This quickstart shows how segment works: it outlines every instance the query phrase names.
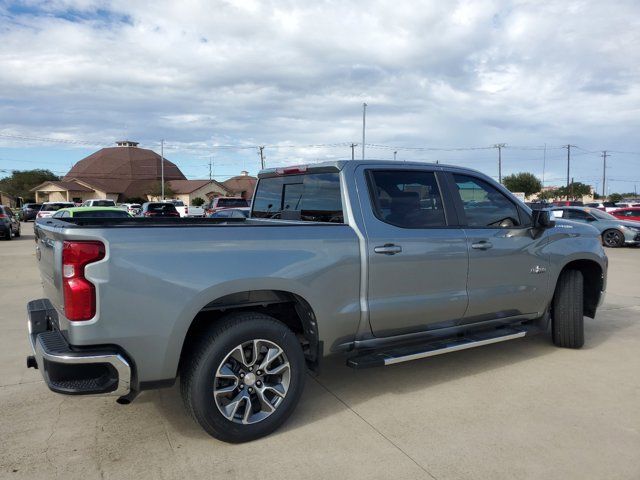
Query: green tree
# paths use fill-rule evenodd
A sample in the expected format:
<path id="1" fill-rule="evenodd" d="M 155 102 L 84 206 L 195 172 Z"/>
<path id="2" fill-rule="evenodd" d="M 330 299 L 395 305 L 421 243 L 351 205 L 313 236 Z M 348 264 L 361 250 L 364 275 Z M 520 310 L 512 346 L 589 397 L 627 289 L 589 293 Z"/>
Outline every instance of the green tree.
<path id="1" fill-rule="evenodd" d="M 202 206 L 205 202 L 206 201 L 202 198 L 200 197 L 196 197 L 191 201 L 192 205 L 198 207 Z"/>
<path id="2" fill-rule="evenodd" d="M 557 191 L 559 197 L 563 197 L 574 200 L 579 199 L 586 195 L 591 195 L 591 186 L 580 182 L 574 182 L 564 187 L 560 187 Z"/>
<path id="3" fill-rule="evenodd" d="M 50 171 L 43 169 L 34 169 L 32 170 L 13 170 L 11 175 L 0 180 L 0 190 L 1 190 L 15 197 L 21 197 L 26 201 L 33 201 L 35 194 L 29 190 L 47 181 L 59 180 L 59 177 Z"/>
<path id="4" fill-rule="evenodd" d="M 507 189 L 508 189 L 512 192 L 523 192 L 527 197 L 533 194 L 540 192 L 542 188 L 542 183 L 534 174 L 526 172 L 522 172 L 510 175 L 503 178 L 503 183 Z"/>
<path id="5" fill-rule="evenodd" d="M 609 201 L 616 203 L 621 201 L 623 199 L 623 195 L 619 193 L 613 193 L 609 195 Z"/>
<path id="6" fill-rule="evenodd" d="M 147 194 L 154 197 L 161 197 L 162 193 L 162 186 L 161 181 L 158 181 L 152 185 Z M 164 194 L 165 198 L 172 198 L 175 192 L 170 188 L 169 184 L 165 180 L 164 189 Z"/>
<path id="7" fill-rule="evenodd" d="M 541 200 L 552 200 L 558 197 L 557 190 L 553 190 L 541 191 L 538 197 Z"/>

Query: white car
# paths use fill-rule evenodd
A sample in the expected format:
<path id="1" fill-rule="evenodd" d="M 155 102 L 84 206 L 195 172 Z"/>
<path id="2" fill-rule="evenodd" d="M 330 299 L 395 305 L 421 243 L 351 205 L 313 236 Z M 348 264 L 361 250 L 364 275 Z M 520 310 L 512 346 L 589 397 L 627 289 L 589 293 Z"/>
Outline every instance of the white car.
<path id="1" fill-rule="evenodd" d="M 192 205 L 188 207 L 188 212 L 187 216 L 190 217 L 204 217 L 205 215 L 205 211 L 203 207 L 201 206 L 194 206 Z"/>
<path id="2" fill-rule="evenodd" d="M 43 202 L 42 206 L 38 213 L 37 212 L 36 218 L 48 218 L 52 216 L 55 212 L 63 208 L 68 208 L 76 206 L 73 202 Z"/>
<path id="3" fill-rule="evenodd" d="M 135 203 L 122 203 L 119 207 L 127 211 L 130 215 L 135 216 L 138 214 L 141 208 L 141 204 Z"/>
<path id="4" fill-rule="evenodd" d="M 84 201 L 81 206 L 82 207 L 116 207 L 116 202 L 110 199 L 90 199 L 85 201 Z"/>

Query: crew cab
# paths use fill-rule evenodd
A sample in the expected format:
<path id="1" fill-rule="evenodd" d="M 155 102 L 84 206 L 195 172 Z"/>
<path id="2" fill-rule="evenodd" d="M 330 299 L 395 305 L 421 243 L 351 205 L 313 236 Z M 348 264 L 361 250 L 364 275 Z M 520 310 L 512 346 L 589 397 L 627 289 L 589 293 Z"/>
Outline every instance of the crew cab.
<path id="1" fill-rule="evenodd" d="M 488 176 L 470 169 L 435 164 L 370 161 L 337 161 L 260 171 L 249 219 L 213 219 L 143 218 L 119 219 L 42 219 L 36 223 L 36 255 L 44 286 L 44 297 L 28 303 L 29 335 L 33 349 L 27 365 L 40 369 L 50 390 L 66 394 L 109 394 L 128 404 L 142 390 L 170 386 L 179 378 L 185 407 L 210 435 L 228 442 L 250 441 L 276 430 L 293 411 L 302 393 L 307 369 L 316 370 L 327 355 L 343 355 L 350 368 L 381 367 L 550 331 L 555 345 L 579 349 L 584 343 L 583 315 L 594 317 L 605 292 L 607 261 L 597 230 L 589 225 L 554 218 L 548 210 L 533 211 Z"/>

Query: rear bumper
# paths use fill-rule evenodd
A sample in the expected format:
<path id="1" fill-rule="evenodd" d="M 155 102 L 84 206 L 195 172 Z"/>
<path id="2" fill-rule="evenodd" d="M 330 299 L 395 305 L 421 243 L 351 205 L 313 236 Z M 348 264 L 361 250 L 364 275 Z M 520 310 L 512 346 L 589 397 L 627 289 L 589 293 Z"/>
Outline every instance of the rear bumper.
<path id="1" fill-rule="evenodd" d="M 27 366 L 39 369 L 48 387 L 54 392 L 71 395 L 109 395 L 121 397 L 128 395 L 131 391 L 132 368 L 129 361 L 115 347 L 97 347 L 89 349 L 80 349 L 70 346 L 63 334 L 57 327 L 57 313 L 48 298 L 30 301 L 27 306 L 29 338 L 34 356 L 27 358 Z"/>

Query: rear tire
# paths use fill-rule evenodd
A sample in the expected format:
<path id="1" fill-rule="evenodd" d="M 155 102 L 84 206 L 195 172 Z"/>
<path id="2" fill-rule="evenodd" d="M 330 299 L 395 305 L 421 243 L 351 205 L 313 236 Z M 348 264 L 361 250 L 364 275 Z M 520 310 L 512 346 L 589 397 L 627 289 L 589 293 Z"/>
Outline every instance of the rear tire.
<path id="1" fill-rule="evenodd" d="M 553 342 L 556 346 L 567 348 L 581 348 L 584 344 L 584 325 L 583 302 L 583 276 L 581 271 L 577 270 L 566 270 L 561 275 L 557 284 L 553 300 L 552 336 Z"/>
<path id="2" fill-rule="evenodd" d="M 602 232 L 602 240 L 604 245 L 608 247 L 614 248 L 618 248 L 623 246 L 625 242 L 624 236 L 619 230 L 615 229 L 610 229 Z"/>
<path id="3" fill-rule="evenodd" d="M 283 324 L 272 317 L 257 312 L 239 312 L 229 314 L 215 323 L 202 337 L 192 350 L 181 370 L 181 393 L 187 410 L 206 432 L 214 437 L 227 442 L 236 443 L 254 440 L 269 434 L 282 425 L 296 407 L 303 390 L 306 372 L 306 366 L 302 348 L 294 333 Z M 264 365 L 262 372 L 259 365 Z M 267 361 L 270 355 L 273 360 Z"/>

